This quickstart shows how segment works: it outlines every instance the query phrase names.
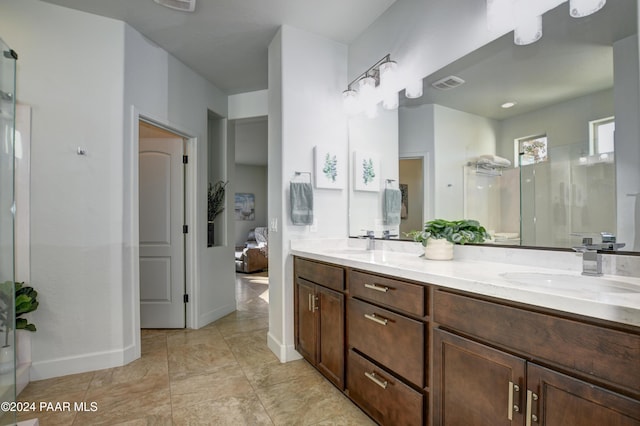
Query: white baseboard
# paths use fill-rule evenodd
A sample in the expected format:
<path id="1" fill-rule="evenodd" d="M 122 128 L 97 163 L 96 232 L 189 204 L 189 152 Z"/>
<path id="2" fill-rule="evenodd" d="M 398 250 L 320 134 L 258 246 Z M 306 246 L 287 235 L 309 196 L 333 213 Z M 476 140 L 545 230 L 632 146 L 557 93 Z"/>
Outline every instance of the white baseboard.
<path id="1" fill-rule="evenodd" d="M 205 326 L 235 311 L 236 307 L 235 303 L 232 305 L 228 305 L 208 312 L 199 316 L 199 323 L 195 328 L 200 328 Z"/>
<path id="2" fill-rule="evenodd" d="M 295 349 L 294 345 L 284 345 L 269 332 L 267 336 L 267 344 L 270 350 L 277 356 L 281 363 L 284 363 L 303 358 Z"/>
<path id="3" fill-rule="evenodd" d="M 125 364 L 124 360 L 130 357 L 130 352 L 133 348 L 125 348 L 127 349 L 90 353 L 49 360 L 33 362 L 31 368 L 30 375 L 32 381 L 40 380 L 74 374 L 116 367 L 121 366 Z"/>

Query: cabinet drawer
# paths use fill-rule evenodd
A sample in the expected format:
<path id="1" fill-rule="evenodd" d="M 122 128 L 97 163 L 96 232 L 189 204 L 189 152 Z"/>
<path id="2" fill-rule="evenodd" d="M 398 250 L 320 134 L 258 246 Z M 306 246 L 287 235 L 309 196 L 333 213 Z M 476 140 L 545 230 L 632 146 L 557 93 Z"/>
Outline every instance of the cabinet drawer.
<path id="1" fill-rule="evenodd" d="M 383 370 L 356 353 L 350 350 L 348 356 L 347 390 L 351 399 L 378 422 L 384 425 L 423 425 L 423 395 L 417 392 L 392 375 Z"/>
<path id="2" fill-rule="evenodd" d="M 372 358 L 382 365 L 420 387 L 424 387 L 425 383 L 424 370 L 425 362 L 424 358 L 425 346 L 425 325 L 421 322 L 402 316 L 359 300 L 349 299 L 347 311 L 348 335 L 348 345 Z"/>
<path id="3" fill-rule="evenodd" d="M 421 285 L 378 276 L 362 272 L 351 270 L 349 274 L 349 291 L 351 295 L 375 302 L 391 308 L 398 309 L 421 317 L 425 315 L 425 287 Z"/>
<path id="4" fill-rule="evenodd" d="M 531 359 L 545 360 L 586 377 L 596 378 L 630 391 L 636 395 L 640 395 L 640 335 L 566 318 L 535 312 L 438 290 L 434 297 L 434 318 L 444 327 L 456 330 L 502 347 L 514 350 Z"/>
<path id="5" fill-rule="evenodd" d="M 344 291 L 345 287 L 344 282 L 344 269 L 340 267 L 324 264 L 296 257 L 294 263 L 294 274 L 299 277 L 303 278 L 308 281 L 333 289 L 339 291 Z"/>

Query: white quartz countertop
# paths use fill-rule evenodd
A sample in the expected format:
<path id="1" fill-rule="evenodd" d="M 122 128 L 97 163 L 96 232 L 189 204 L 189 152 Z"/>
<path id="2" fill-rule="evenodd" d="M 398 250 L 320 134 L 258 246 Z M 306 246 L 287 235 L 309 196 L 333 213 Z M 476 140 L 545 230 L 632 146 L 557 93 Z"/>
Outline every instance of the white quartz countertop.
<path id="1" fill-rule="evenodd" d="M 537 258 L 531 253 L 531 265 L 471 259 L 467 256 L 449 261 L 434 261 L 421 257 L 421 245 L 414 243 L 406 243 L 398 249 L 388 243 L 370 251 L 365 250 L 362 241 L 336 240 L 300 240 L 291 242 L 291 254 L 326 262 L 431 284 L 497 298 L 626 324 L 640 327 L 640 278 L 614 275 L 605 275 L 601 277 L 584 277 L 577 271 L 568 269 L 540 267 L 554 262 L 540 262 L 544 255 Z M 566 256 L 561 253 L 553 256 Z"/>

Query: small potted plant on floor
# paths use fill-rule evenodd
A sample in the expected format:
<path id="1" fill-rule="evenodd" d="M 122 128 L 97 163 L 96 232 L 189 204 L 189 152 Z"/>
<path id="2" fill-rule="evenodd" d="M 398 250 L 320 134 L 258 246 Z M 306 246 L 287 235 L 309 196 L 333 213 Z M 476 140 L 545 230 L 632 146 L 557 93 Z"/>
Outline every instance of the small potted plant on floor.
<path id="1" fill-rule="evenodd" d="M 453 244 L 481 243 L 490 238 L 486 230 L 478 221 L 465 219 L 454 221 L 450 221 L 442 219 L 435 219 L 425 223 L 423 230 L 416 230 L 405 234 L 415 241 L 421 243 L 425 248 L 425 258 L 435 260 L 449 260 L 453 258 Z"/>
<path id="2" fill-rule="evenodd" d="M 13 322 L 15 318 L 15 330 L 27 330 L 33 332 L 37 331 L 35 325 L 29 322 L 23 315 L 36 310 L 39 304 L 37 297 L 38 293 L 30 286 L 25 286 L 23 282 L 6 281 L 0 285 L 0 325 L 5 334 L 4 344 L 0 349 L 0 373 L 6 373 L 14 370 L 14 349 L 9 341 L 10 332 L 14 325 Z M 15 296 L 15 302 L 12 300 Z"/>

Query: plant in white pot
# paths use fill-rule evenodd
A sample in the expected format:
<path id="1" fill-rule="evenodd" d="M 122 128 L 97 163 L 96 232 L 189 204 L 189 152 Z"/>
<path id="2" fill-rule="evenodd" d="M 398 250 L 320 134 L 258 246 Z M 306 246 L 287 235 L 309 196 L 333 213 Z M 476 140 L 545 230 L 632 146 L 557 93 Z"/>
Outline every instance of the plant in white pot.
<path id="1" fill-rule="evenodd" d="M 37 300 L 38 293 L 30 286 L 25 286 L 23 282 L 6 281 L 0 284 L 0 325 L 5 334 L 4 345 L 0 347 L 0 373 L 12 372 L 14 368 L 14 354 L 15 350 L 11 345 L 9 339 L 11 329 L 14 327 L 14 318 L 15 320 L 15 330 L 27 330 L 33 332 L 37 331 L 35 325 L 29 322 L 23 315 L 36 310 L 39 304 Z M 15 296 L 15 303 L 13 299 Z"/>
<path id="2" fill-rule="evenodd" d="M 490 238 L 486 230 L 478 221 L 465 219 L 454 221 L 450 221 L 442 219 L 434 219 L 425 223 L 423 230 L 411 231 L 405 235 L 412 237 L 414 241 L 422 243 L 425 248 L 425 258 L 435 260 L 451 260 L 453 257 L 453 248 L 454 244 L 481 243 Z"/>

